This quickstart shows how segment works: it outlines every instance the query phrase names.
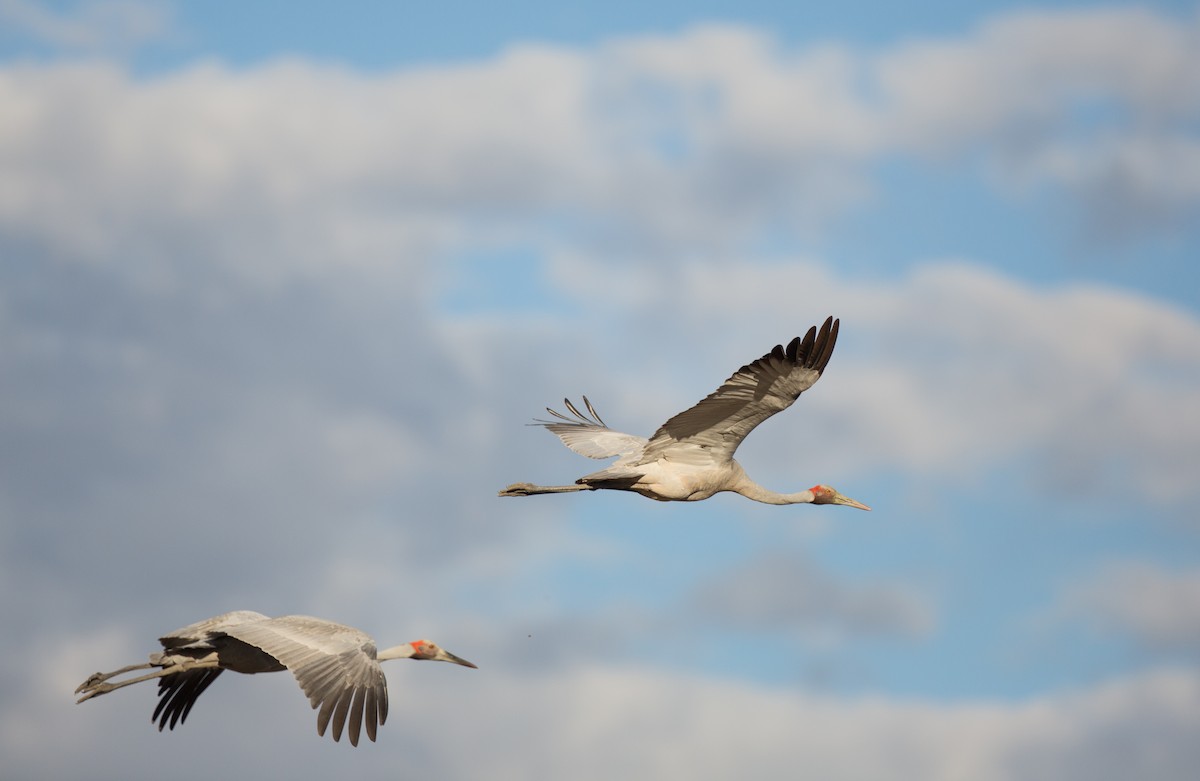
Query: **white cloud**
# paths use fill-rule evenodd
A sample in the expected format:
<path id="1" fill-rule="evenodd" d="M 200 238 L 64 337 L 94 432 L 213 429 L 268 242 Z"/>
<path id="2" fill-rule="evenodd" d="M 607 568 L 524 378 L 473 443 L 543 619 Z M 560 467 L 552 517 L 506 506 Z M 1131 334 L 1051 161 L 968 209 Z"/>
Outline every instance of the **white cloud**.
<path id="1" fill-rule="evenodd" d="M 1002 173 L 1004 180 L 1023 186 L 1048 181 L 1065 186 L 1079 198 L 1079 209 L 1088 218 L 1088 232 L 1103 239 L 1124 238 L 1138 230 L 1172 228 L 1194 217 L 1200 198 L 1200 141 L 1194 136 L 1169 132 L 1135 132 L 1107 135 L 1088 142 L 1049 142 Z"/>
<path id="2" fill-rule="evenodd" d="M 1200 208 L 1200 172 L 1194 123 L 1200 114 L 1200 16 L 1176 21 L 1139 8 L 1109 8 L 1075 12 L 1032 11 L 999 17 L 983 24 L 965 39 L 915 41 L 881 54 L 874 64 L 887 111 L 883 113 L 892 143 L 939 157 L 966 151 L 982 154 L 992 174 L 1006 186 L 1049 183 L 1067 187 L 1090 230 L 1113 236 L 1189 225 Z"/>
<path id="3" fill-rule="evenodd" d="M 1177 118 L 1195 117 L 1200 109 L 1200 80 L 1195 67 L 1200 29 L 1197 18 L 1174 20 L 1140 8 L 1099 8 L 1064 12 L 1029 11 L 997 17 L 980 25 L 973 35 L 959 39 L 918 39 L 881 54 L 876 64 L 890 111 L 908 144 L 927 146 L 930 152 L 946 144 L 974 144 L 1027 130 L 1057 131 L 1076 120 L 1087 120 L 1076 112 L 1100 104 L 1127 113 L 1135 125 L 1162 124 Z"/>
<path id="4" fill-rule="evenodd" d="M 1146 561 L 1110 565 L 1099 570 L 1088 579 L 1072 584 L 1059 600 L 1056 611 L 1066 616 L 1087 622 L 1102 631 L 1125 635 L 1144 648 L 1154 651 L 1200 654 L 1200 570 L 1170 571 Z"/>
<path id="5" fill-rule="evenodd" d="M 269 278 L 356 266 L 401 268 L 414 261 L 500 240 L 548 248 L 579 243 L 673 257 L 721 253 L 772 229 L 790 233 L 818 228 L 871 198 L 875 163 L 926 151 L 978 149 L 1007 182 L 1058 182 L 1102 225 L 1156 226 L 1193 212 L 1200 197 L 1192 122 L 1200 113 L 1196 32 L 1190 25 L 1142 11 L 1099 11 L 1052 15 L 1029 13 L 999 18 L 963 39 L 909 42 L 871 54 L 827 47 L 788 52 L 761 32 L 728 26 L 701 26 L 678 36 L 621 39 L 583 50 L 521 45 L 487 62 L 371 75 L 290 60 L 240 72 L 207 63 L 147 80 L 135 80 L 115 67 L 8 66 L 0 74 L 7 121 L 0 130 L 0 221 L 14 237 L 94 262 L 117 255 L 141 277 L 172 276 L 174 264 L 203 256 L 249 276 Z M 1093 117 L 1086 108 L 1097 101 L 1109 108 Z"/>
<path id="6" fill-rule="evenodd" d="M 176 776 L 184 780 L 237 770 L 243 773 L 323 772 L 353 764 L 359 776 L 392 775 L 399 766 L 414 774 L 452 777 L 601 779 L 615 776 L 713 778 L 786 776 L 802 765 L 813 776 L 832 779 L 1073 779 L 1187 778 L 1200 758 L 1191 737 L 1200 726 L 1200 680 L 1191 672 L 1164 670 L 1116 680 L 1086 689 L 1009 703 L 986 701 L 943 703 L 879 697 L 833 698 L 678 675 L 661 670 L 589 666 L 517 677 L 497 677 L 465 648 L 452 649 L 480 663 L 480 671 L 396 661 L 387 666 L 394 708 L 376 743 L 352 749 L 315 736 L 313 712 L 287 675 L 245 677 L 227 674 L 206 693 L 186 723 L 173 733 L 159 734 L 146 722 L 154 701 L 150 688 L 124 690 L 76 707 L 65 697 L 41 695 L 19 704 L 30 723 L 58 723 L 59 730 L 20 732 L 21 741 L 6 740 L 7 767 L 18 775 L 113 777 L 114 761 L 93 756 L 103 745 L 128 745 L 119 766 L 124 778 L 160 777 L 162 763 L 176 756 Z M 52 751 L 62 732 L 73 735 L 73 752 Z"/>
<path id="7" fill-rule="evenodd" d="M 858 639 L 890 635 L 920 635 L 932 629 L 933 617 L 927 601 L 904 584 L 871 583 L 861 584 L 847 582 L 824 571 L 815 563 L 777 554 L 767 554 L 748 560 L 698 585 L 689 599 L 689 606 L 707 620 L 753 632 L 780 632 L 802 640 L 835 645 Z"/>

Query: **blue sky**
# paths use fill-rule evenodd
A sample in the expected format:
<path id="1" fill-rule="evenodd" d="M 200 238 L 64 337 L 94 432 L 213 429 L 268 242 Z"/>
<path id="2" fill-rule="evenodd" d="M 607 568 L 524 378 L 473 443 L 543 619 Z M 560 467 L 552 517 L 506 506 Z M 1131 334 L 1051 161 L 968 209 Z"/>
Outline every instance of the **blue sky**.
<path id="1" fill-rule="evenodd" d="M 544 778 L 783 776 L 801 764 L 820 778 L 1186 778 L 1200 758 L 1200 579 L 1195 470 L 1200 461 L 1200 8 L 1193 3 L 715 3 L 497 4 L 0 2 L 0 620 L 0 746 L 21 777 L 159 778 L 165 761 L 196 776 L 270 774 Z M 511 481 L 563 484 L 597 467 L 526 422 L 585 392 L 612 427 L 644 435 L 712 390 L 735 369 L 832 314 L 842 318 L 839 345 L 820 384 L 749 437 L 737 457 L 760 483 L 785 492 L 825 482 L 875 508 L 769 507 L 726 494 L 698 504 L 661 504 L 617 492 L 501 500 L 494 493 Z M 390 663 L 394 710 L 377 743 L 353 750 L 313 735 L 313 716 L 289 676 L 223 677 L 175 734 L 148 728 L 152 686 L 75 707 L 69 692 L 90 673 L 140 661 L 163 632 L 232 609 L 312 614 L 357 625 L 386 645 L 427 635 L 481 669 Z"/>
<path id="2" fill-rule="evenodd" d="M 356 0 L 337 6 L 319 3 L 257 2 L 177 3 L 138 7 L 136 16 L 116 3 L 106 7 L 67 2 L 8 2 L 9 18 L 18 24 L 34 16 L 59 29 L 88 26 L 96 37 L 108 29 L 107 44 L 140 44 L 120 52 L 148 72 L 185 65 L 198 57 L 215 56 L 233 65 L 248 66 L 289 54 L 373 70 L 404 66 L 487 59 L 510 45 L 531 42 L 590 47 L 610 37 L 675 32 L 691 23 L 729 20 L 771 30 L 787 43 L 841 42 L 861 46 L 893 43 L 902 38 L 935 37 L 960 33 L 984 17 L 1020 8 L 1064 10 L 1095 8 L 1098 4 L 1075 0 L 1029 4 L 990 0 L 962 3 L 928 0 L 903 6 L 860 0 L 851 0 L 837 6 L 727 1 L 640 3 L 619 0 L 609 3 L 558 3 L 535 1 L 507 7 L 485 2 L 407 3 Z M 23 24 L 8 34 L 5 46 L 17 55 L 62 55 L 61 36 L 38 34 L 37 25 Z M 1187 13 L 1192 4 L 1176 1 L 1137 4 L 1171 13 Z M 116 19 L 134 18 L 119 27 Z"/>

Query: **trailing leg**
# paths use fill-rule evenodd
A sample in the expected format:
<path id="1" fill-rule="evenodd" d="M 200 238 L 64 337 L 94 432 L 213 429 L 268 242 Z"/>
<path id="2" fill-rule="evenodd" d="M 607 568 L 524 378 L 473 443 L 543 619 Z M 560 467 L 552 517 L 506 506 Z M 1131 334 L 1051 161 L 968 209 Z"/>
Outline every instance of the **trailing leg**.
<path id="1" fill-rule="evenodd" d="M 212 653 L 199 659 L 177 656 L 166 656 L 155 654 L 158 658 L 144 664 L 128 666 L 107 674 L 97 673 L 93 675 L 77 688 L 75 693 L 84 695 L 77 700 L 77 704 L 97 696 L 134 684 L 196 669 L 220 667 L 216 653 Z M 160 668 L 151 673 L 113 683 L 108 682 L 112 677 L 135 670 L 153 668 Z"/>
<path id="2" fill-rule="evenodd" d="M 553 486 L 539 486 L 528 483 L 514 483 L 499 492 L 498 496 L 524 496 L 541 494 L 574 492 L 596 490 L 595 486 L 587 485 Z"/>

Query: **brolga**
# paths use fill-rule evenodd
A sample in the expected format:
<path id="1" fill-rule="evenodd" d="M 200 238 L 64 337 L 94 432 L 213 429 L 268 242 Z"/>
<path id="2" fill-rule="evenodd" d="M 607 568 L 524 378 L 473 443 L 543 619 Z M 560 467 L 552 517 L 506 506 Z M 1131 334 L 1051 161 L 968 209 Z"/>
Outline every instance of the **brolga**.
<path id="1" fill-rule="evenodd" d="M 377 727 L 385 722 L 388 714 L 387 684 L 379 662 L 402 658 L 443 661 L 473 668 L 477 666 L 444 650 L 427 640 L 419 640 L 378 651 L 370 636 L 354 628 L 318 618 L 296 615 L 271 618 L 253 611 L 234 611 L 207 619 L 160 637 L 163 651 L 152 653 L 148 663 L 131 665 L 109 673 L 95 673 L 77 688 L 78 703 L 132 684 L 158 678 L 158 702 L 150 720 L 171 729 L 184 722 L 199 696 L 226 670 L 249 674 L 290 670 L 318 713 L 317 731 L 322 737 L 331 722 L 333 741 L 339 741 L 345 727 L 351 744 L 357 747 L 362 726 L 372 742 L 376 740 Z M 155 672 L 110 683 L 114 677 L 149 668 Z"/>
<path id="2" fill-rule="evenodd" d="M 534 421 L 559 437 L 566 446 L 577 453 L 596 459 L 617 458 L 609 467 L 586 475 L 567 486 L 540 486 L 527 483 L 512 484 L 498 494 L 503 497 L 606 489 L 631 491 L 659 501 L 701 501 L 723 491 L 735 492 L 755 501 L 777 505 L 800 504 L 838 504 L 869 511 L 869 507 L 823 484 L 795 493 L 776 493 L 751 480 L 733 456 L 739 445 L 756 426 L 789 406 L 821 377 L 836 344 L 840 321 L 829 317 L 819 329 L 813 325 L 803 338 L 797 337 L 738 370 L 714 392 L 694 406 L 667 420 L 649 439 L 612 430 L 603 421 L 585 395 L 583 399 L 586 415 L 567 399 L 563 399 L 570 416 L 546 408 L 557 420 Z"/>

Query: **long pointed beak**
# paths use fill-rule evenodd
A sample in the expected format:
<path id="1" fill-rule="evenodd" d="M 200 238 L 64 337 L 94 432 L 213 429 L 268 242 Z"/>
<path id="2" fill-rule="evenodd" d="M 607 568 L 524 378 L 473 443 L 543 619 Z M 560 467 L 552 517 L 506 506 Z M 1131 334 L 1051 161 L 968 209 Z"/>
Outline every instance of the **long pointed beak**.
<path id="1" fill-rule="evenodd" d="M 835 504 L 848 506 L 863 510 L 870 511 L 870 507 L 864 504 L 839 493 L 835 495 L 831 502 Z"/>
<path id="2" fill-rule="evenodd" d="M 434 660 L 448 662 L 475 669 L 478 669 L 476 665 L 449 652 L 443 649 L 439 649 L 438 655 L 434 657 Z"/>

